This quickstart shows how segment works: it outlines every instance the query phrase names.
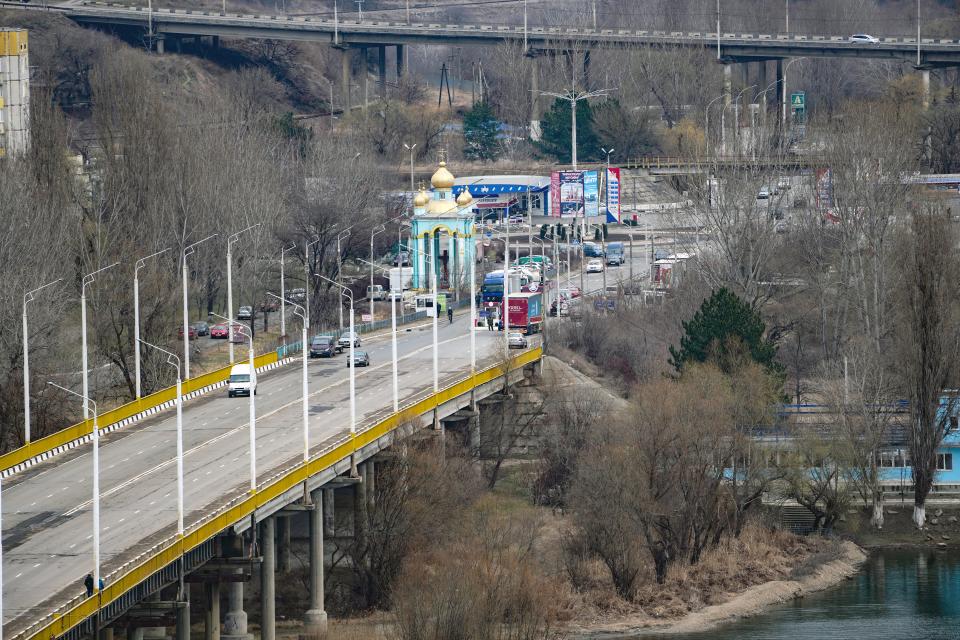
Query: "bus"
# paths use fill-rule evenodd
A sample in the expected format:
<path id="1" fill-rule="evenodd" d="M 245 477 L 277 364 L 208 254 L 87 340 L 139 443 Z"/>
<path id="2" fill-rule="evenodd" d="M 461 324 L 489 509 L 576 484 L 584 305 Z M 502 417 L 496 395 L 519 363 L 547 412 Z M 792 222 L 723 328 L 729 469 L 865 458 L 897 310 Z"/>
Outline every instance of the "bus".
<path id="1" fill-rule="evenodd" d="M 486 273 L 481 289 L 481 301 L 484 303 L 500 303 L 503 299 L 503 269 Z M 511 268 L 510 273 L 511 278 L 510 283 L 510 290 L 517 293 L 531 291 L 531 284 L 535 282 L 534 278 L 526 271 L 522 272 Z M 534 290 L 540 286 L 537 280 L 534 286 Z"/>

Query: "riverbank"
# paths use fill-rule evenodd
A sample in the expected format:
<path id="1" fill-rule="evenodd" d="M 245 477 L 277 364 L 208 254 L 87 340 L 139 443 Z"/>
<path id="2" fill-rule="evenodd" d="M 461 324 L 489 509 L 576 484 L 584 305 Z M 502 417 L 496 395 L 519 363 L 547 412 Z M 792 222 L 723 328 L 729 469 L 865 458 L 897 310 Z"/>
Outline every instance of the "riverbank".
<path id="1" fill-rule="evenodd" d="M 582 638 L 604 638 L 626 634 L 663 635 L 690 633 L 705 631 L 729 622 L 761 613 L 771 606 L 799 598 L 835 586 L 856 573 L 867 557 L 867 553 L 853 542 L 845 541 L 840 544 L 840 553 L 838 557 L 811 568 L 807 572 L 792 579 L 772 580 L 756 584 L 739 593 L 729 593 L 725 601 L 709 605 L 672 620 L 659 620 L 644 612 L 633 614 L 614 620 L 591 625 L 575 626 L 570 629 L 572 636 Z"/>

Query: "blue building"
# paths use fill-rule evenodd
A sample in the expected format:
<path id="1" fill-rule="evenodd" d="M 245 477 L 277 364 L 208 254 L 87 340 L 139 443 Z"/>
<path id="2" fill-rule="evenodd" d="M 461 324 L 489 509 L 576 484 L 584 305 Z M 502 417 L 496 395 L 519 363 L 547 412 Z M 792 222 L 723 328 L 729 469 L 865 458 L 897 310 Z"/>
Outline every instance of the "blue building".
<path id="1" fill-rule="evenodd" d="M 527 215 L 528 207 L 531 215 L 535 218 L 549 216 L 549 199 L 550 177 L 527 175 L 492 175 L 456 178 L 452 191 L 456 197 L 466 190 L 473 199 L 471 210 L 474 215 L 481 220 L 488 219 L 500 220 L 507 219 L 511 215 Z"/>

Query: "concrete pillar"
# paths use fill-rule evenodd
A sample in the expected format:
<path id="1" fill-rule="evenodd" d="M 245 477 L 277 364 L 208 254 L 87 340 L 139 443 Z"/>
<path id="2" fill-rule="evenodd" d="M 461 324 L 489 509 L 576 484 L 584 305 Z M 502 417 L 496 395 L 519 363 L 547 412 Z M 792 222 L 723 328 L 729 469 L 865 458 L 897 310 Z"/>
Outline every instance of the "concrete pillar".
<path id="1" fill-rule="evenodd" d="M 401 79 L 405 71 L 405 47 L 402 45 L 396 45 L 395 49 L 396 57 L 396 76 L 398 81 Z"/>
<path id="2" fill-rule="evenodd" d="M 227 587 L 228 603 L 223 625 L 222 640 L 251 640 L 252 638 L 247 629 L 247 615 L 243 607 L 243 582 L 229 582 Z"/>
<path id="3" fill-rule="evenodd" d="M 182 53 L 182 49 L 183 39 L 178 37 L 174 39 L 175 48 L 177 53 L 180 54 Z"/>
<path id="4" fill-rule="evenodd" d="M 291 535 L 291 515 L 284 517 L 279 517 L 277 523 L 277 569 L 282 575 L 290 571 L 290 555 Z"/>
<path id="5" fill-rule="evenodd" d="M 776 107 L 777 119 L 780 124 L 781 136 L 785 135 L 785 113 L 784 109 L 785 105 L 784 65 L 783 58 L 776 61 Z"/>
<path id="6" fill-rule="evenodd" d="M 368 47 L 360 47 L 361 63 L 362 84 L 363 96 L 363 106 L 365 110 L 368 107 L 369 99 L 369 64 Z"/>
<path id="7" fill-rule="evenodd" d="M 723 66 L 724 105 L 721 114 L 721 155 L 726 155 L 727 151 L 727 131 L 725 114 L 727 109 L 731 105 L 732 99 L 732 70 L 731 65 L 727 64 Z"/>
<path id="8" fill-rule="evenodd" d="M 530 138 L 535 141 L 539 140 L 542 134 L 540 126 L 540 121 L 541 117 L 540 108 L 539 75 L 539 65 L 538 58 L 534 55 L 529 57 L 531 70 L 531 88 L 530 131 Z"/>
<path id="9" fill-rule="evenodd" d="M 367 503 L 366 494 L 367 484 L 364 477 L 366 473 L 366 465 L 362 463 L 359 467 L 361 481 L 353 485 L 354 494 L 353 535 L 360 545 L 362 547 L 366 539 L 367 525 Z"/>
<path id="10" fill-rule="evenodd" d="M 215 36 L 211 36 L 211 47 L 215 49 L 220 47 L 220 36 L 214 35 Z"/>
<path id="11" fill-rule="evenodd" d="M 105 627 L 100 630 L 99 635 L 99 640 L 114 640 L 114 629 L 111 627 Z"/>
<path id="12" fill-rule="evenodd" d="M 385 100 L 387 96 L 386 73 L 386 45 L 381 45 L 377 47 L 378 51 L 378 89 L 380 98 Z"/>
<path id="13" fill-rule="evenodd" d="M 276 517 L 272 516 L 265 519 L 260 525 L 262 562 L 260 574 L 261 580 L 261 640 L 275 640 L 275 582 L 276 560 L 276 545 L 275 541 Z"/>
<path id="14" fill-rule="evenodd" d="M 374 508 L 376 499 L 376 465 L 375 461 L 371 459 L 365 465 L 367 472 L 364 478 L 364 481 L 367 485 L 366 492 L 368 520 Z"/>
<path id="15" fill-rule="evenodd" d="M 340 48 L 341 68 L 341 91 L 343 98 L 344 107 L 345 112 L 349 112 L 351 105 L 351 90 L 350 48 Z"/>
<path id="16" fill-rule="evenodd" d="M 219 580 L 205 584 L 206 598 L 205 623 L 205 631 L 204 636 L 205 640 L 220 640 L 220 585 Z"/>
<path id="17" fill-rule="evenodd" d="M 322 498 L 323 512 L 323 523 L 324 535 L 327 537 L 333 537 L 335 534 L 335 489 L 324 489 Z"/>
<path id="18" fill-rule="evenodd" d="M 160 37 L 156 37 L 155 42 L 156 52 L 161 55 L 165 53 L 165 42 L 164 38 Z"/>
<path id="19" fill-rule="evenodd" d="M 310 493 L 314 508 L 308 512 L 309 519 L 310 579 L 310 604 L 304 619 L 306 635 L 319 635 L 325 633 L 327 628 L 327 616 L 324 606 L 324 537 L 326 505 L 328 498 L 327 490 L 317 489 Z M 328 500 L 332 503 L 332 494 Z"/>
<path id="20" fill-rule="evenodd" d="M 590 80 L 591 52 L 588 48 L 584 53 L 583 58 L 583 85 L 585 89 L 589 90 L 591 85 Z"/>
<path id="21" fill-rule="evenodd" d="M 191 633 L 190 612 L 190 584 L 184 584 L 183 589 L 181 606 L 176 610 L 176 640 L 190 640 Z"/>
<path id="22" fill-rule="evenodd" d="M 127 640 L 143 640 L 143 627 L 128 627 L 127 632 Z"/>
<path id="23" fill-rule="evenodd" d="M 928 70 L 921 71 L 922 85 L 922 106 L 925 111 L 929 108 L 930 96 L 930 71 Z"/>

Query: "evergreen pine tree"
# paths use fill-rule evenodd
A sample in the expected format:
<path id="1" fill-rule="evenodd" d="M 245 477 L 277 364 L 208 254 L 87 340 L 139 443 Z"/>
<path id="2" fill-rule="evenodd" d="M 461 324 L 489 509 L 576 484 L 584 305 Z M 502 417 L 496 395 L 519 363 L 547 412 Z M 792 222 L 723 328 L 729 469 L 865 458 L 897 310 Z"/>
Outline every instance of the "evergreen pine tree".
<path id="1" fill-rule="evenodd" d="M 478 102 L 464 115 L 463 130 L 465 144 L 464 149 L 465 158 L 476 160 L 495 160 L 499 154 L 499 144 L 497 138 L 499 123 L 489 105 L 485 102 Z"/>

